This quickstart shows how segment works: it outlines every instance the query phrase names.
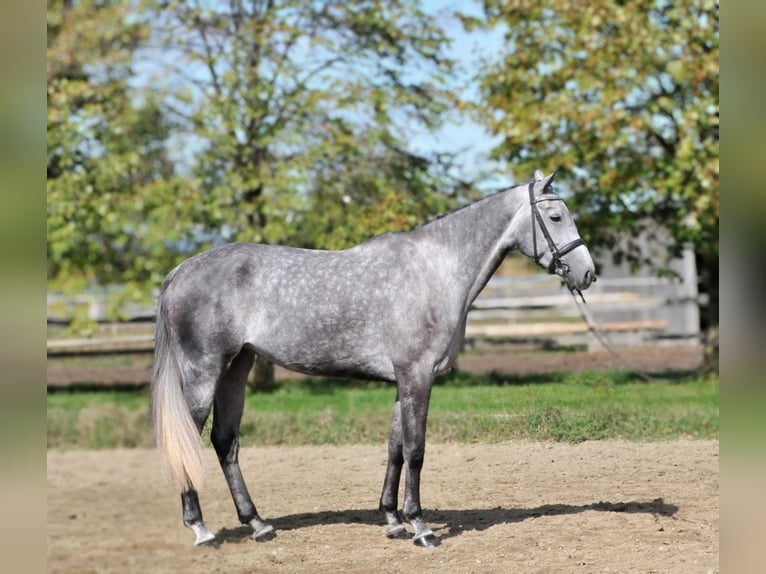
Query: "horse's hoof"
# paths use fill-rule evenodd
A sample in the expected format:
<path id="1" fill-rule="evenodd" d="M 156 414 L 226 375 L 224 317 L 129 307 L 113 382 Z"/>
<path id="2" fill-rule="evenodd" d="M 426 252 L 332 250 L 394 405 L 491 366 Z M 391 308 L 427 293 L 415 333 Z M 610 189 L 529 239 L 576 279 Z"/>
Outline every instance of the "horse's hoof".
<path id="1" fill-rule="evenodd" d="M 276 537 L 276 533 L 272 525 L 268 524 L 264 524 L 260 529 L 254 531 L 252 535 L 252 539 L 261 542 L 266 542 L 272 540 Z"/>
<path id="2" fill-rule="evenodd" d="M 196 524 L 191 526 L 196 536 L 194 544 L 195 547 L 211 547 L 216 546 L 216 537 L 207 528 L 204 524 Z"/>
<path id="3" fill-rule="evenodd" d="M 413 539 L 413 543 L 417 546 L 428 548 L 434 548 L 440 546 L 441 542 L 432 532 L 428 532 L 421 535 Z"/>
<path id="4" fill-rule="evenodd" d="M 397 524 L 399 525 L 389 526 L 386 531 L 386 536 L 390 539 L 403 539 L 408 537 L 406 529 L 403 524 Z"/>
<path id="5" fill-rule="evenodd" d="M 220 541 L 214 537 L 208 539 L 200 541 L 195 541 L 194 547 L 207 548 L 218 548 L 220 545 Z"/>

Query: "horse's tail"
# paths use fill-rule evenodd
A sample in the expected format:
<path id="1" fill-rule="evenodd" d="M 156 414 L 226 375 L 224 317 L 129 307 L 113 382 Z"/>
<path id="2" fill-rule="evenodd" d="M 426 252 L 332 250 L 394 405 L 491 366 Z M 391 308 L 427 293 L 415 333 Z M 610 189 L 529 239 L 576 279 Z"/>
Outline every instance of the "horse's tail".
<path id="1" fill-rule="evenodd" d="M 192 489 L 199 490 L 203 484 L 203 475 L 200 434 L 191 416 L 183 394 L 183 376 L 179 364 L 178 347 L 171 334 L 171 328 L 168 322 L 166 309 L 163 302 L 164 288 L 157 304 L 154 366 L 151 390 L 152 419 L 156 444 L 160 452 L 164 473 L 167 479 L 181 491 Z"/>

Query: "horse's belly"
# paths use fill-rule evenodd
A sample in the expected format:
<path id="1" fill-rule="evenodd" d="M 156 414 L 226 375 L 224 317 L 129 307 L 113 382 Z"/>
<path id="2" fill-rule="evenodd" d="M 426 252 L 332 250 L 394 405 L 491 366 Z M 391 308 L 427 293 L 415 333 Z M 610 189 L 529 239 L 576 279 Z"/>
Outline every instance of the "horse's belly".
<path id="1" fill-rule="evenodd" d="M 364 344 L 359 338 L 331 336 L 297 336 L 291 339 L 285 338 L 276 335 L 269 340 L 252 342 L 252 346 L 257 353 L 288 369 L 305 374 L 391 381 L 395 380 L 391 361 L 383 350 L 372 344 Z"/>
<path id="2" fill-rule="evenodd" d="M 381 381 L 395 382 L 393 371 L 382 368 L 373 364 L 353 364 L 340 361 L 332 361 L 321 363 L 307 363 L 299 362 L 279 363 L 284 367 L 293 371 L 309 375 L 327 376 L 334 377 L 356 379 L 383 380 Z"/>

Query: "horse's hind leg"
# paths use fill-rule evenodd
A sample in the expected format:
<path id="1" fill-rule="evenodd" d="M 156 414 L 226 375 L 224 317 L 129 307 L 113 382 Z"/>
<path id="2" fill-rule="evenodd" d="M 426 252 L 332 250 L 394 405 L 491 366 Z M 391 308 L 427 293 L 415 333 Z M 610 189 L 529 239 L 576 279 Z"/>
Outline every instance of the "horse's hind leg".
<path id="1" fill-rule="evenodd" d="M 234 359 L 219 384 L 215 394 L 213 422 L 211 441 L 217 454 L 222 470 L 227 482 L 241 523 L 250 525 L 253 529 L 253 538 L 257 540 L 266 540 L 273 536 L 273 527 L 262 520 L 258 514 L 247 489 L 238 462 L 239 438 L 239 427 L 244 406 L 246 379 L 256 357 L 252 351 L 244 349 Z"/>
<path id="2" fill-rule="evenodd" d="M 221 370 L 221 360 L 211 360 L 192 365 L 187 365 L 187 376 L 190 383 L 184 386 L 184 397 L 197 430 L 201 433 L 209 415 L 215 393 L 216 383 Z M 197 492 L 193 487 L 181 492 L 183 520 L 184 525 L 192 529 L 196 537 L 194 546 L 208 545 L 214 542 L 215 537 L 205 525 Z"/>

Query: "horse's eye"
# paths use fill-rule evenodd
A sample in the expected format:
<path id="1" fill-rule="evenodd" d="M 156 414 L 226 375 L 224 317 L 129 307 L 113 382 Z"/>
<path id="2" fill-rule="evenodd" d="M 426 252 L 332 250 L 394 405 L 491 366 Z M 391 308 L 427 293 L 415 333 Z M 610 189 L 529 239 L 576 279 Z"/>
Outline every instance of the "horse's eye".
<path id="1" fill-rule="evenodd" d="M 562 216 L 559 214 L 552 214 L 550 217 L 553 222 L 558 222 L 562 221 Z"/>

